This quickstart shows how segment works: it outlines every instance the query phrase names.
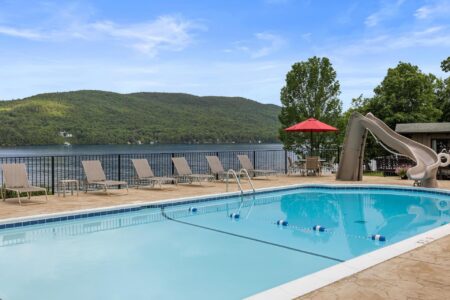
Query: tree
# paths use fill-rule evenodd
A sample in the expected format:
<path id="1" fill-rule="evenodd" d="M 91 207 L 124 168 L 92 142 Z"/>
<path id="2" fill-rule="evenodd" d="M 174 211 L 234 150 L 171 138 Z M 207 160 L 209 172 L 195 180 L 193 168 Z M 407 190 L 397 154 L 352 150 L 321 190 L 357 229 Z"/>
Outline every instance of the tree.
<path id="1" fill-rule="evenodd" d="M 450 57 L 448 57 L 448 58 L 441 62 L 441 69 L 445 72 L 450 72 Z"/>
<path id="2" fill-rule="evenodd" d="M 286 84 L 281 90 L 281 98 L 282 108 L 279 117 L 281 127 L 279 131 L 280 139 L 283 143 L 285 149 L 301 153 L 310 142 L 310 134 L 298 133 L 286 133 L 284 129 L 308 118 L 312 117 L 334 126 L 336 126 L 342 110 L 342 103 L 338 97 L 340 93 L 340 86 L 339 82 L 336 78 L 336 73 L 327 57 L 320 58 L 314 56 L 306 61 L 295 63 L 286 76 Z M 321 134 L 314 137 L 314 142 L 315 148 L 320 148 L 326 143 L 330 143 L 335 142 L 335 134 Z"/>
<path id="3" fill-rule="evenodd" d="M 408 63 L 401 62 L 394 68 L 389 68 L 387 74 L 379 85 L 374 90 L 374 96 L 370 98 L 365 98 L 361 96 L 353 100 L 353 110 L 360 112 L 364 114 L 370 112 L 383 121 L 394 130 L 397 123 L 432 122 L 437 122 L 442 114 L 439 103 L 439 88 L 442 83 L 442 81 L 432 74 L 424 74 L 418 67 Z M 366 157 L 371 158 L 388 154 L 388 153 L 376 144 L 369 134 L 366 149 Z"/>
<path id="4" fill-rule="evenodd" d="M 435 76 L 431 74 L 425 74 L 416 66 L 409 63 L 400 62 L 395 68 L 390 68 L 382 82 L 374 90 L 374 96 L 371 98 L 360 99 L 358 109 L 364 113 L 371 112 L 383 121 L 394 130 L 397 123 L 428 122 L 436 122 L 442 114 L 438 104 L 437 90 L 439 86 L 439 79 Z"/>
<path id="5" fill-rule="evenodd" d="M 440 119 L 440 121 L 446 122 L 450 122 L 450 75 L 449 77 L 445 79 L 442 83 L 441 87 L 440 87 L 438 96 L 439 98 L 439 103 L 441 103 L 440 107 L 442 111 L 442 115 Z M 442 70 L 445 72 L 450 72 L 450 58 L 449 56 L 446 60 L 442 61 L 441 66 Z"/>

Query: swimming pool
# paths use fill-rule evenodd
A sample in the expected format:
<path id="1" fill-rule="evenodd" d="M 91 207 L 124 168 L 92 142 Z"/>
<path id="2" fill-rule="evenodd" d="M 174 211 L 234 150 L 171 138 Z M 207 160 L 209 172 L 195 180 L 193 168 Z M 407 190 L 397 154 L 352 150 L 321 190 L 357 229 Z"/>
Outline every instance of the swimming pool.
<path id="1" fill-rule="evenodd" d="M 241 299 L 354 258 L 450 223 L 450 194 L 415 189 L 391 188 L 323 186 L 303 186 L 261 193 L 255 195 L 207 198 L 185 202 L 170 202 L 129 208 L 111 209 L 94 214 L 88 213 L 35 220 L 24 220 L 12 225 L 0 224 L 0 298 L 7 299 Z M 385 236 L 386 242 L 373 240 L 372 235 Z M 286 225 L 277 225 L 280 220 L 287 221 Z M 325 230 L 312 230 L 317 225 Z"/>

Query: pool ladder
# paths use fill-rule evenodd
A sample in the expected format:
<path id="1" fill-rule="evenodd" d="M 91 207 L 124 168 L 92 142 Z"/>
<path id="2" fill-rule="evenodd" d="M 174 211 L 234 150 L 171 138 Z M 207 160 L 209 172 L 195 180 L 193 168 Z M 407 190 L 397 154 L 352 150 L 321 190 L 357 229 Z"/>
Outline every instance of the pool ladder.
<path id="1" fill-rule="evenodd" d="M 229 180 L 230 174 L 233 176 L 236 181 L 238 186 L 241 193 L 242 194 L 244 194 L 244 191 L 241 184 L 240 177 L 241 175 L 245 175 L 247 177 L 248 181 L 249 182 L 252 189 L 253 193 L 255 193 L 255 189 L 251 179 L 247 170 L 245 169 L 241 169 L 237 174 L 233 169 L 229 169 L 227 172 L 226 181 L 226 190 L 228 193 L 229 189 Z M 239 177 L 238 175 L 239 173 Z"/>

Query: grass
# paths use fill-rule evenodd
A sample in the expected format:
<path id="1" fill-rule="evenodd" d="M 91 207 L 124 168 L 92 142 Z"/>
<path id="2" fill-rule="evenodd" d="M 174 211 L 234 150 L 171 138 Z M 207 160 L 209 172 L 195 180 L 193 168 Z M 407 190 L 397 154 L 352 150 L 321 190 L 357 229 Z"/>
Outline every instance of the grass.
<path id="1" fill-rule="evenodd" d="M 365 176 L 378 176 L 383 177 L 384 175 L 382 171 L 366 171 L 362 174 Z"/>

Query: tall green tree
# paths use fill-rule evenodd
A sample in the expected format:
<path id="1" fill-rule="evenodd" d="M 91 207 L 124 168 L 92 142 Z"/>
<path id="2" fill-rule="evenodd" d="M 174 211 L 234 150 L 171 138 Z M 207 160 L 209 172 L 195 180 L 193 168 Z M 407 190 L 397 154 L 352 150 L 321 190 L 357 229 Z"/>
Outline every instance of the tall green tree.
<path id="1" fill-rule="evenodd" d="M 340 86 L 339 82 L 336 78 L 336 73 L 329 59 L 325 57 L 321 58 L 314 56 L 306 61 L 295 63 L 286 76 L 286 84 L 281 90 L 281 98 L 282 108 L 279 117 L 281 127 L 279 131 L 280 139 L 283 143 L 285 149 L 294 151 L 300 154 L 305 151 L 311 142 L 309 134 L 301 133 L 286 133 L 284 129 L 311 117 L 315 118 L 336 127 L 342 110 L 342 103 L 339 98 L 340 92 Z M 324 147 L 327 143 L 336 143 L 335 134 L 316 134 L 314 137 L 314 144 L 316 148 Z"/>
<path id="2" fill-rule="evenodd" d="M 401 62 L 394 68 L 389 68 L 386 75 L 383 80 L 374 90 L 374 96 L 369 98 L 361 96 L 353 100 L 352 110 L 360 112 L 364 114 L 370 112 L 383 121 L 394 130 L 397 123 L 432 122 L 438 121 L 442 114 L 439 103 L 439 90 L 442 85 L 442 81 L 432 74 L 424 74 L 418 67 L 408 63 Z M 369 134 L 365 153 L 367 158 L 371 158 L 389 154 L 374 142 Z"/>
<path id="3" fill-rule="evenodd" d="M 374 90 L 374 96 L 370 98 L 360 98 L 354 102 L 358 104 L 358 110 L 364 113 L 371 112 L 383 121 L 394 130 L 397 123 L 428 122 L 434 122 L 438 120 L 442 113 L 439 107 L 437 92 L 440 82 L 438 78 L 432 74 L 424 74 L 418 67 L 408 63 L 401 62 L 394 68 L 389 68 L 387 74 L 379 85 Z"/>
<path id="4" fill-rule="evenodd" d="M 441 64 L 441 69 L 445 72 L 450 72 L 450 57 L 448 57 L 448 58 L 442 61 Z"/>
<path id="5" fill-rule="evenodd" d="M 440 107 L 442 111 L 442 115 L 440 121 L 445 122 L 450 122 L 450 76 L 443 80 L 440 90 L 439 88 L 439 103 L 441 103 Z M 441 67 L 444 72 L 450 72 L 450 57 L 446 58 L 443 62 L 442 60 Z"/>

